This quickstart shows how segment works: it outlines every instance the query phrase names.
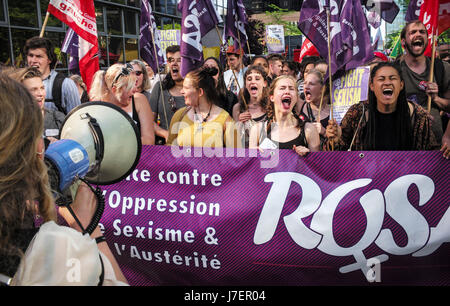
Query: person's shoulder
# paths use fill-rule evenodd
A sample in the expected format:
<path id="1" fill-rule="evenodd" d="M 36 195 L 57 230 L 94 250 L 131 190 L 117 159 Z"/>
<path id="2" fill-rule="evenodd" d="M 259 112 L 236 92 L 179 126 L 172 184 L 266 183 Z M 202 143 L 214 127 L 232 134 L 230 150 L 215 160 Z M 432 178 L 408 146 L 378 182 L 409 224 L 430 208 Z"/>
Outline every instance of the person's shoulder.
<path id="1" fill-rule="evenodd" d="M 428 117 L 428 112 L 421 106 L 416 103 L 410 102 L 409 101 L 407 102 L 410 109 L 412 108 L 414 113 L 416 114 L 416 116 L 424 117 Z"/>
<path id="2" fill-rule="evenodd" d="M 187 106 L 183 106 L 185 107 L 182 107 L 175 112 L 173 116 L 173 121 L 176 118 L 180 120 L 185 116 L 190 109 L 191 108 Z"/>
<path id="3" fill-rule="evenodd" d="M 76 90 L 77 95 L 79 95 L 77 86 L 75 82 L 70 78 L 62 74 L 61 73 L 61 77 L 64 77 L 62 84 L 62 85 L 63 90 Z"/>

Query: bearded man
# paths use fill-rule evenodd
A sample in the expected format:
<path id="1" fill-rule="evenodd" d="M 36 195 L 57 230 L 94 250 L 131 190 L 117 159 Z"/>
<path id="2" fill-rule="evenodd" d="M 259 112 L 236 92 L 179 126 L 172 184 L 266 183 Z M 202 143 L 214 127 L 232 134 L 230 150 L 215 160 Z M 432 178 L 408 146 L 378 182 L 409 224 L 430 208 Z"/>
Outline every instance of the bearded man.
<path id="1" fill-rule="evenodd" d="M 429 77 L 431 66 L 431 59 L 424 54 L 428 44 L 428 33 L 424 24 L 419 19 L 406 24 L 401 33 L 401 38 L 402 46 L 406 53 L 401 57 L 400 62 L 403 77 L 405 84 L 407 100 L 418 104 L 427 110 L 428 96 L 431 96 L 431 109 L 430 114 L 432 117 L 432 129 L 438 142 L 442 142 L 443 131 L 447 128 L 443 125 L 440 111 L 450 112 L 450 92 L 449 88 L 450 82 L 450 64 L 442 61 L 437 58 L 435 59 L 434 74 L 433 81 L 429 83 Z"/>

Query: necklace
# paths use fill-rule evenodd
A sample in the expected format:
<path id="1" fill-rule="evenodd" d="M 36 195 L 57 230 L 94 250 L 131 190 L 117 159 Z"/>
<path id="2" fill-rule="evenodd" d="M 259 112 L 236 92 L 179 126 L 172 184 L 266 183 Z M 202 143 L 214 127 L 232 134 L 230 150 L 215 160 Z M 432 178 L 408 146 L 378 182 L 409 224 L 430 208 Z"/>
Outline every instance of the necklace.
<path id="1" fill-rule="evenodd" d="M 209 117 L 211 112 L 212 106 L 212 104 L 211 104 L 208 112 L 205 118 L 202 118 L 201 114 L 197 114 L 196 108 L 194 108 L 194 116 L 195 120 L 198 124 L 197 127 L 196 132 L 201 132 L 203 129 L 203 123 L 205 123 Z"/>

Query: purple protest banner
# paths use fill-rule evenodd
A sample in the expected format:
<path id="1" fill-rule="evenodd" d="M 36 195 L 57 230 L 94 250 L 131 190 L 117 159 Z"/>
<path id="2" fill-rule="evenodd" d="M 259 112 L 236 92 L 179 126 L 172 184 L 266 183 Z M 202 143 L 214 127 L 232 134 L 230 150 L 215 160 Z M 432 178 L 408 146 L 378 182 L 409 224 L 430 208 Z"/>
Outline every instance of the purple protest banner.
<path id="1" fill-rule="evenodd" d="M 290 150 L 275 151 L 262 157 L 254 151 L 209 150 L 198 148 L 181 151 L 174 147 L 144 146 L 139 164 L 127 179 L 114 185 L 105 186 L 106 207 L 101 223 L 110 246 L 131 285 L 365 285 L 375 282 L 384 285 L 450 285 L 450 264 L 448 259 L 450 236 L 450 220 L 448 175 L 450 164 L 439 152 L 316 152 L 302 158 Z"/>
<path id="2" fill-rule="evenodd" d="M 245 50 L 244 46 L 247 44 L 248 38 L 245 27 L 248 23 L 248 17 L 242 0 L 227 0 L 227 14 L 225 19 L 224 32 L 224 40 L 227 42 L 229 38 L 233 38 L 234 46 L 237 50 L 241 48 Z"/>
<path id="3" fill-rule="evenodd" d="M 68 67 L 69 71 L 73 74 L 80 74 L 79 65 L 79 40 L 78 36 L 72 28 L 69 28 L 66 33 L 66 35 L 61 48 L 61 52 L 68 54 L 70 55 Z"/>
<path id="4" fill-rule="evenodd" d="M 400 9 L 396 3 L 392 0 L 364 0 L 360 3 L 365 6 L 368 12 L 375 12 L 380 15 L 382 19 L 389 23 L 391 23 L 394 21 L 400 10 Z"/>
<path id="5" fill-rule="evenodd" d="M 143 0 L 141 3 L 140 28 L 140 32 L 139 45 L 141 57 L 152 69 L 156 73 L 158 72 L 158 68 L 162 66 L 164 62 L 164 58 L 163 51 L 161 47 L 161 42 L 160 33 L 157 29 L 156 22 L 152 12 L 152 8 L 148 1 L 149 0 Z"/>
<path id="6" fill-rule="evenodd" d="M 355 68 L 369 62 L 373 57 L 373 50 L 371 44 L 370 34 L 366 18 L 363 12 L 360 2 L 357 0 L 347 1 L 330 1 L 330 41 L 331 71 L 334 75 L 338 70 L 342 69 L 346 70 Z M 314 45 L 317 49 L 320 55 L 328 61 L 328 39 L 327 18 L 326 9 L 318 4 L 317 1 L 309 0 L 303 2 L 298 27 L 302 32 Z"/>
<path id="7" fill-rule="evenodd" d="M 203 49 L 201 39 L 219 23 L 223 21 L 216 11 L 210 0 L 196 0 L 192 1 L 182 0 L 178 3 L 178 10 L 182 13 L 181 32 L 181 38 L 180 51 L 182 59 L 181 70 L 181 74 L 183 77 L 190 71 L 200 67 L 203 61 Z"/>
<path id="8" fill-rule="evenodd" d="M 411 0 L 408 6 L 408 8 L 405 14 L 405 21 L 407 21 L 407 22 L 419 19 L 420 13 L 420 8 L 423 1 L 417 0 Z"/>

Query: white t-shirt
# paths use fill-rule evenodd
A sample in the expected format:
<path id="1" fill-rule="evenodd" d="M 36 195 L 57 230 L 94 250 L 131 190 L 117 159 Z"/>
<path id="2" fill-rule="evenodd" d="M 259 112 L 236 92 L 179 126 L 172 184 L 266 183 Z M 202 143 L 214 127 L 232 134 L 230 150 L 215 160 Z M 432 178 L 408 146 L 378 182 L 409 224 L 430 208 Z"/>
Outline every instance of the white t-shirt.
<path id="1" fill-rule="evenodd" d="M 42 225 L 30 244 L 10 285 L 25 286 L 32 286 L 36 285 L 43 286 L 97 286 L 100 280 L 100 276 L 102 272 L 102 266 L 99 255 L 102 257 L 104 276 L 103 286 L 115 286 L 128 285 L 116 279 L 111 263 L 108 258 L 99 251 L 96 241 L 86 234 L 85 235 L 69 227 L 61 226 L 50 220 Z"/>

